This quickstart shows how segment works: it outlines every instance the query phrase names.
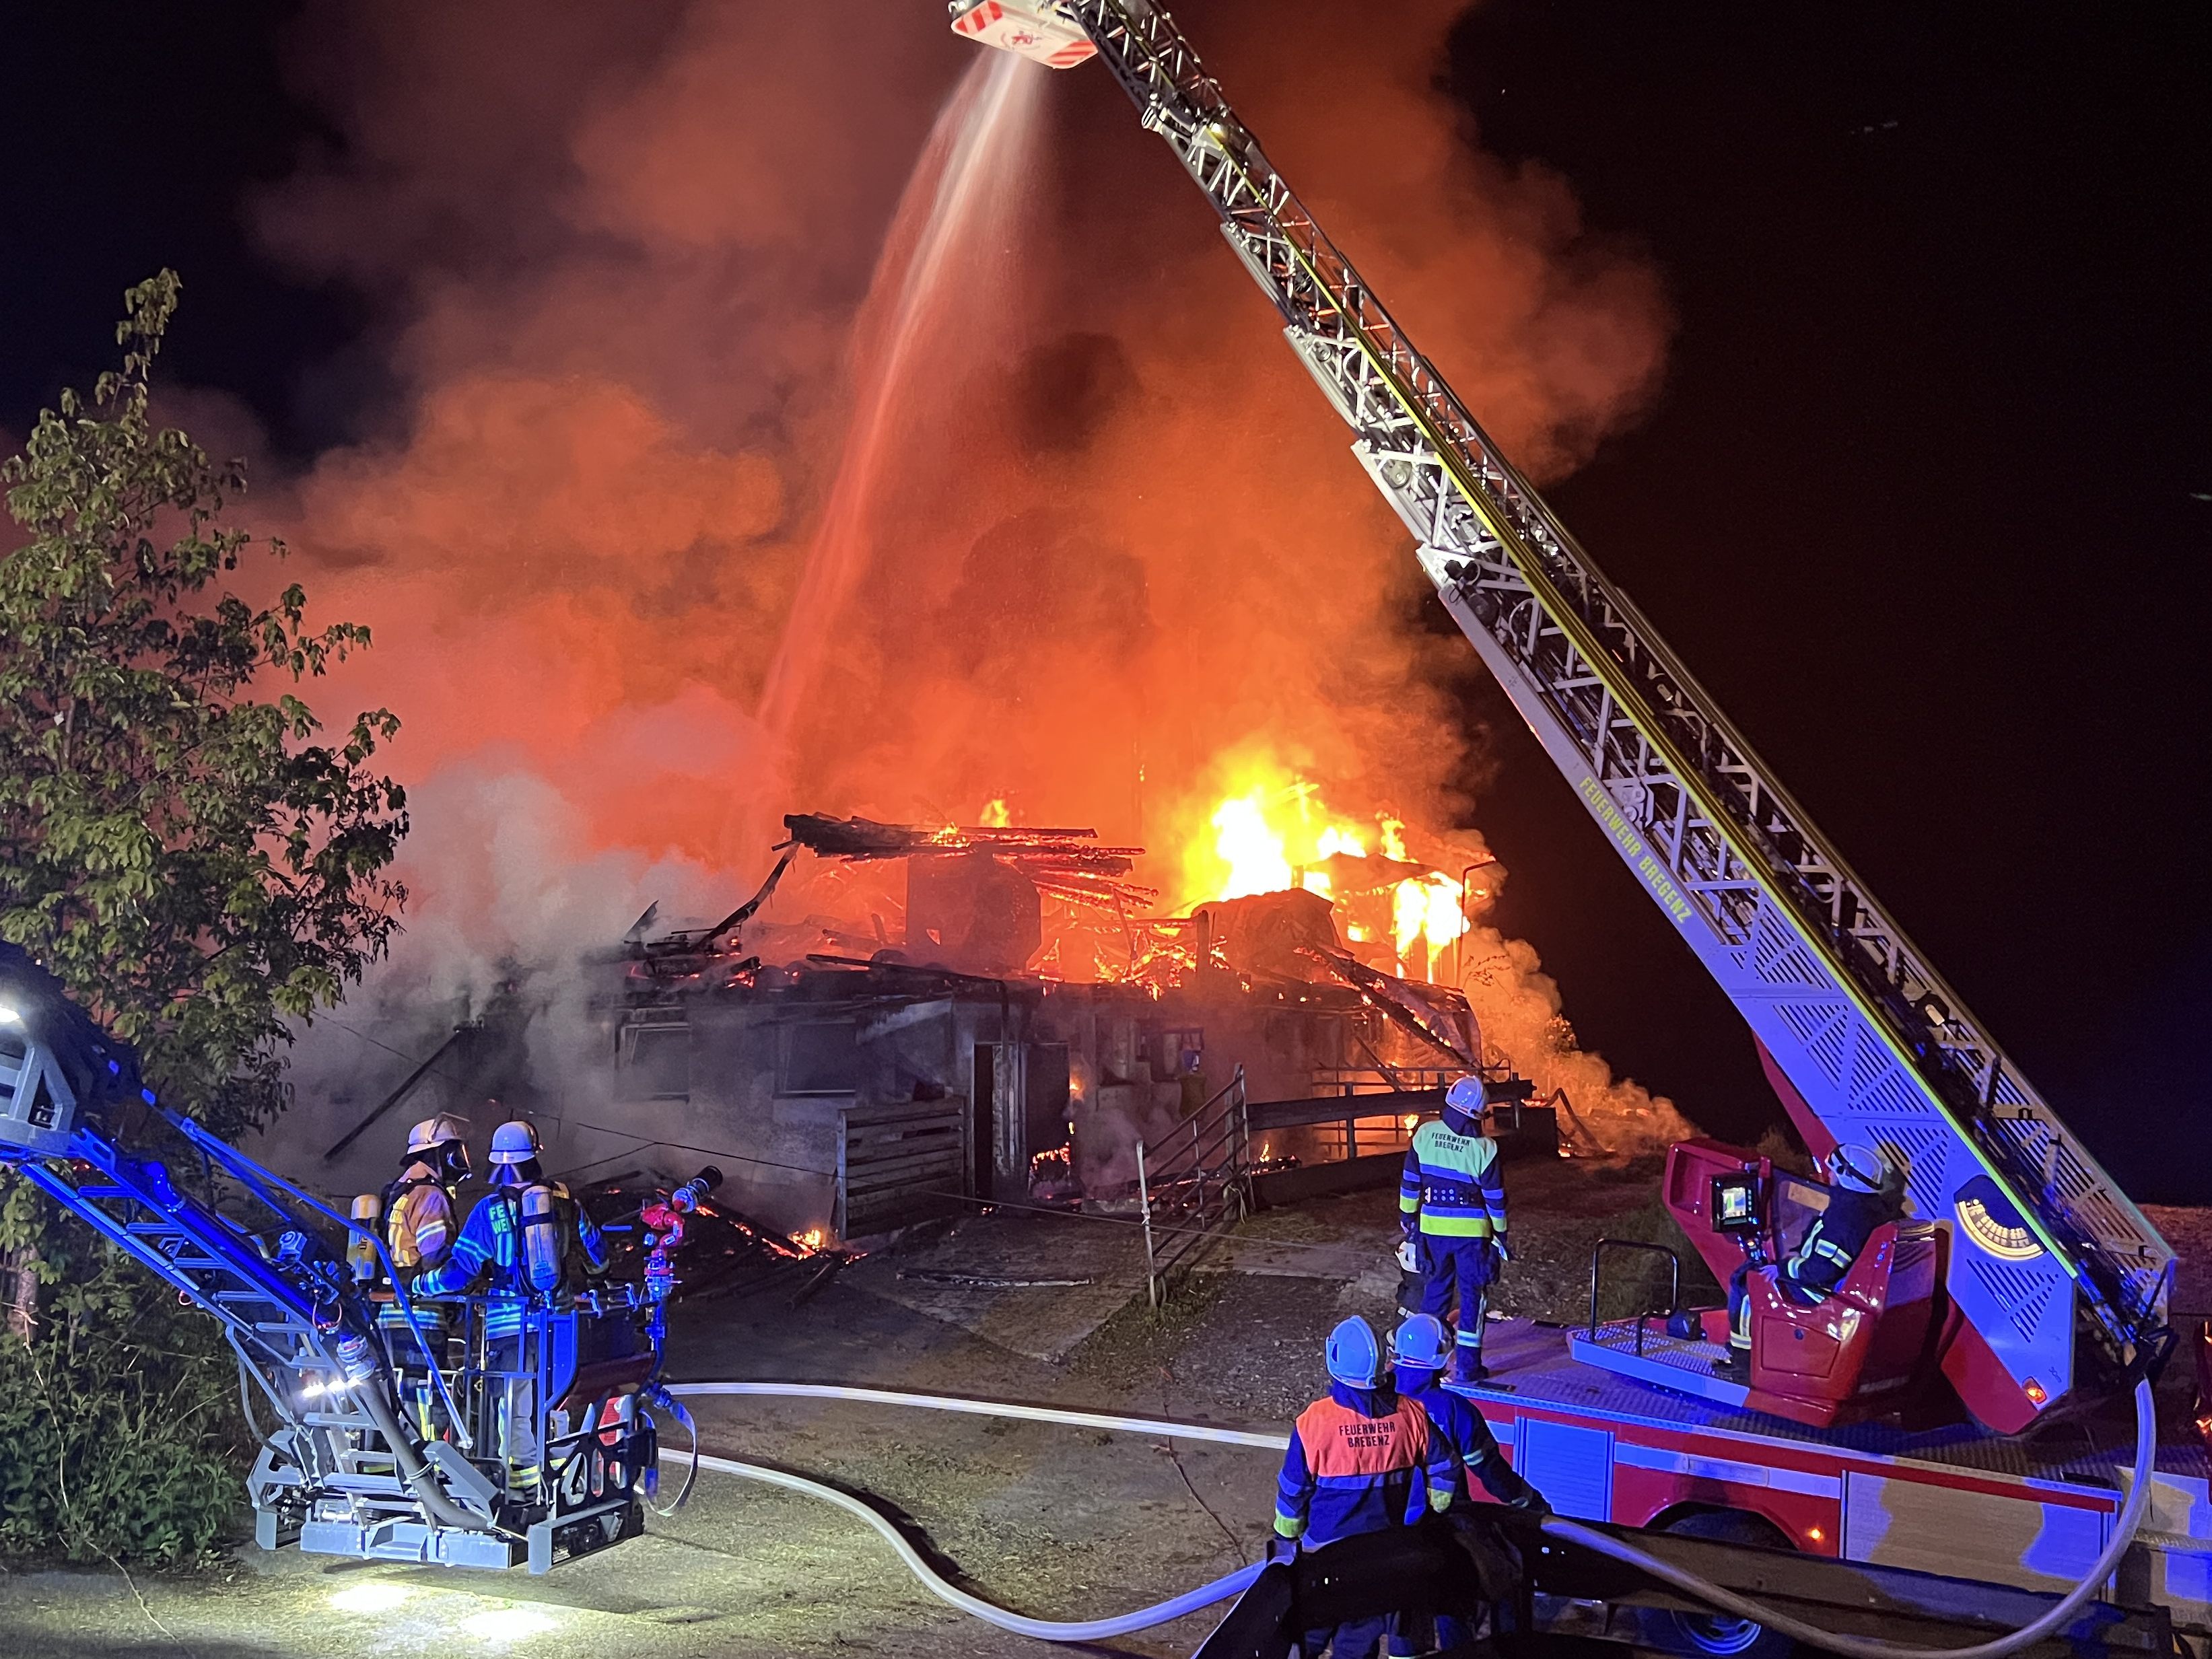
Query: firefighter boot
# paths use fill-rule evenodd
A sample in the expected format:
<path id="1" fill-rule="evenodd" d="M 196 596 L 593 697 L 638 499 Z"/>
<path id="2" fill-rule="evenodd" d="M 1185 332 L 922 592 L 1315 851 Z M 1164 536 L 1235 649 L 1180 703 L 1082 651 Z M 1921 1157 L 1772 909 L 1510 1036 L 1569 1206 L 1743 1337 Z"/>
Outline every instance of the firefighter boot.
<path id="1" fill-rule="evenodd" d="M 1483 1344 L 1486 1322 L 1486 1294 L 1479 1289 L 1469 1304 L 1462 1304 L 1454 1344 L 1453 1382 L 1460 1386 L 1469 1386 L 1486 1381 L 1490 1373 L 1482 1362 Z"/>
<path id="2" fill-rule="evenodd" d="M 1730 1282 L 1729 1343 L 1725 1357 L 1715 1362 L 1715 1373 L 1726 1380 L 1747 1383 L 1750 1378 L 1751 1330 L 1752 1309 L 1747 1285 L 1748 1269 L 1740 1269 Z"/>

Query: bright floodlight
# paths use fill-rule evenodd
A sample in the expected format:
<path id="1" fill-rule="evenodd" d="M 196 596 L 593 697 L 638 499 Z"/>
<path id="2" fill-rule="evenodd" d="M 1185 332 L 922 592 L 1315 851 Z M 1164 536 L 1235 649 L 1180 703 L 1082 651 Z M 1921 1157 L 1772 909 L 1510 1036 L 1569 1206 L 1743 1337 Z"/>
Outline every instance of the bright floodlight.
<path id="1" fill-rule="evenodd" d="M 464 1634 L 492 1642 L 510 1642 L 555 1630 L 558 1621 L 540 1608 L 511 1606 L 489 1609 L 460 1620 L 457 1627 Z"/>
<path id="2" fill-rule="evenodd" d="M 344 1612 L 370 1613 L 386 1612 L 402 1604 L 415 1593 L 410 1586 L 387 1582 L 368 1582 L 336 1591 L 329 1599 L 329 1606 Z"/>
<path id="3" fill-rule="evenodd" d="M 21 1025 L 22 1022 L 21 1013 L 12 1006 L 0 1002 L 0 1025 Z"/>

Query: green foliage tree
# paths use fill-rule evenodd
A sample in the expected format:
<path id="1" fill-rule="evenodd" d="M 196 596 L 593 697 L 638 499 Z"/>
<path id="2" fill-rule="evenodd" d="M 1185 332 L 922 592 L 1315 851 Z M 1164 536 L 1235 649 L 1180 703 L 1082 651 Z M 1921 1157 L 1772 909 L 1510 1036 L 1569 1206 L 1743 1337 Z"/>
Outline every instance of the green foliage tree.
<path id="1" fill-rule="evenodd" d="M 101 1022 L 137 1047 L 149 1082 L 167 1103 L 227 1135 L 269 1120 L 285 1103 L 283 1059 L 295 1023 L 334 1004 L 387 945 L 406 894 L 387 872 L 407 825 L 404 791 L 371 763 L 398 724 L 386 709 L 362 714 L 333 742 L 291 687 L 370 643 L 367 629 L 343 623 L 311 629 L 300 585 L 278 586 L 270 568 L 285 551 L 225 522 L 245 483 L 242 463 L 221 464 L 150 414 L 150 375 L 181 286 L 167 270 L 125 295 L 122 368 L 100 374 L 90 400 L 66 391 L 0 471 L 21 543 L 0 560 L 0 936 L 29 949 Z M 0 1547 L 62 1547 L 69 1553 L 173 1558 L 206 1547 L 207 1497 L 152 1527 L 126 1526 L 90 1496 L 132 1486 L 201 1489 L 229 1365 L 197 1323 L 162 1316 L 133 1333 L 131 1308 L 166 1294 L 126 1263 L 63 1226 L 29 1187 L 10 1179 L 0 1196 L 0 1243 L 14 1271 L 11 1338 L 0 1339 L 0 1398 L 34 1399 L 25 1422 L 0 1424 Z M 58 1286 L 50 1320 L 34 1319 L 35 1283 Z M 92 1509 L 52 1498 L 72 1483 Z"/>

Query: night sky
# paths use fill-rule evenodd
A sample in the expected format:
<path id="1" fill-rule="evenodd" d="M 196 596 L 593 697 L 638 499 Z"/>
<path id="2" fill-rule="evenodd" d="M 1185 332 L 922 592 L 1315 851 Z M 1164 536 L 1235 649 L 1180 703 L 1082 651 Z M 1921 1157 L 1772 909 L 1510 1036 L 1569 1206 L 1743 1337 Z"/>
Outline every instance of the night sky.
<path id="1" fill-rule="evenodd" d="M 2139 1199 L 2212 1202 L 2212 1073 L 2203 1039 L 2212 988 L 2212 918 L 2200 848 L 2208 813 L 2204 624 L 2212 585 L 2212 341 L 2207 329 L 2212 27 L 2203 8 L 1712 3 L 1689 10 L 1621 0 L 1492 0 L 1462 24 L 1445 74 L 1492 149 L 1563 173 L 1597 229 L 1647 253 L 1665 276 L 1680 323 L 1664 388 L 1650 416 L 1550 495 L 1565 520 L 1640 605 L 2025 1070 Z M 0 66 L 0 432 L 18 437 L 41 404 L 106 366 L 119 290 L 166 263 L 185 273 L 188 305 L 168 361 L 174 378 L 242 399 L 291 462 L 374 425 L 389 411 L 358 296 L 300 287 L 258 254 L 243 219 L 245 195 L 333 137 L 286 87 L 283 43 L 295 6 L 237 0 L 222 6 L 22 8 Z M 1480 793 L 1480 823 L 1514 874 L 1501 921 L 1538 943 L 1586 1042 L 1724 1134 L 1747 1135 L 1774 1116 L 1741 1028 L 1493 689 L 1469 698 L 1499 769 Z M 1203 46 L 1203 0 L 1178 12 Z"/>

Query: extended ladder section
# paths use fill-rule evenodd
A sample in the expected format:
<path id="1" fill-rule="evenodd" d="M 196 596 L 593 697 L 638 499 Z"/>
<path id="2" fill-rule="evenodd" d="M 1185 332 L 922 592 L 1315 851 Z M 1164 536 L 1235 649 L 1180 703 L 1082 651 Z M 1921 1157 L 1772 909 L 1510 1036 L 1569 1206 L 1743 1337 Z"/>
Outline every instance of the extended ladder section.
<path id="1" fill-rule="evenodd" d="M 334 1503 L 361 1520 L 346 1532 L 370 1534 L 386 1547 L 349 1551 L 505 1567 L 517 1553 L 494 1527 L 490 1489 L 461 1456 L 469 1442 L 431 1449 L 441 1480 L 461 1497 L 428 1513 L 419 1471 L 409 1480 L 391 1413 L 376 1410 L 386 1382 L 371 1347 L 374 1317 L 347 1263 L 324 1240 L 325 1226 L 377 1241 L 189 1121 L 161 1110 L 150 1093 L 138 1094 L 135 1063 L 17 951 L 0 946 L 0 1161 L 220 1324 L 251 1387 L 248 1414 L 274 1417 L 248 1485 L 265 1548 L 333 1529 L 326 1513 Z M 97 1114 L 135 1099 L 151 1125 L 167 1125 L 198 1158 L 240 1188 L 255 1215 L 251 1230 L 179 1184 L 166 1164 L 127 1154 L 103 1130 Z M 412 1348 L 432 1370 L 429 1345 L 410 1307 L 406 1304 Z M 441 1378 L 437 1385 L 449 1420 L 459 1420 Z"/>
<path id="2" fill-rule="evenodd" d="M 276 1419 L 248 1486 L 264 1548 L 294 1540 L 313 1522 L 310 1500 L 315 1493 L 340 1490 L 386 1525 L 434 1536 L 441 1530 L 428 1522 L 340 1353 L 335 1295 L 319 1310 L 314 1294 L 319 1244 L 304 1227 L 251 1236 L 177 1187 L 164 1164 L 124 1156 L 94 1129 L 79 1126 L 67 1160 L 25 1159 L 17 1166 L 24 1178 L 168 1284 L 181 1298 L 218 1322 L 261 1403 Z M 441 1554 L 470 1559 L 485 1554 L 488 1540 L 465 1534 Z M 272 1245 L 289 1260 L 264 1255 Z"/>
<path id="3" fill-rule="evenodd" d="M 220 1322 L 229 1341 L 262 1382 L 289 1406 L 319 1374 L 334 1381 L 338 1364 L 306 1297 L 258 1255 L 256 1245 L 218 1216 L 177 1190 L 164 1165 L 124 1158 L 94 1132 L 79 1129 L 68 1162 L 26 1160 L 17 1166 L 23 1177 L 167 1283 L 185 1300 Z"/>
<path id="4" fill-rule="evenodd" d="M 2163 1327 L 2172 1253 L 1850 871 L 1632 605 L 1607 581 L 1412 343 L 1272 167 L 1170 19 L 1146 0 L 1063 0 L 1054 14 L 1080 25 L 1139 111 L 1215 205 L 1229 242 L 1287 322 L 1288 340 L 1348 426 L 1361 464 L 1416 538 L 1421 561 L 1444 604 L 1616 848 L 1729 997 L 1826 1136 L 1880 1145 L 1906 1167 L 1911 1208 L 1948 1231 L 1947 1287 L 1966 1326 L 1945 1354 L 1945 1370 L 1978 1416 L 2014 1431 L 2074 1389 L 2079 1335 L 2101 1386 Z"/>

